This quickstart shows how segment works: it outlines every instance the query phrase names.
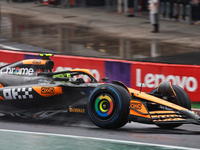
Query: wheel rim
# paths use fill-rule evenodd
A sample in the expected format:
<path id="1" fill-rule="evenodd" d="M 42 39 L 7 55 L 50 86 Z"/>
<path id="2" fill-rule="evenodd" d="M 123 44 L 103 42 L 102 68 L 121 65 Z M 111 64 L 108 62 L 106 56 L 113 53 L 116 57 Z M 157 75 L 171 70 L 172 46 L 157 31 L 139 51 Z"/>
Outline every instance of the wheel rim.
<path id="1" fill-rule="evenodd" d="M 110 116 L 114 109 L 112 108 L 114 108 L 113 105 L 113 99 L 110 95 L 106 94 L 102 95 L 101 95 L 97 97 L 94 104 L 95 106 L 95 111 L 98 117 L 102 118 L 106 118 L 106 117 Z"/>

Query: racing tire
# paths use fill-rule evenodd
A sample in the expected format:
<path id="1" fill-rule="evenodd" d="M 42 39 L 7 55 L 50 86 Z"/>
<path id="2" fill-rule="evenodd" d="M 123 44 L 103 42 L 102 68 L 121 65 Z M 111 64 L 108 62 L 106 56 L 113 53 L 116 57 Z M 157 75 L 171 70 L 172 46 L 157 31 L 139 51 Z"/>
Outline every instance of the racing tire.
<path id="1" fill-rule="evenodd" d="M 102 128 L 109 129 L 114 129 L 119 128 L 123 126 L 127 123 L 128 119 L 129 112 L 129 108 L 131 97 L 128 91 L 124 88 L 118 85 L 112 84 L 102 84 L 93 90 L 88 100 L 88 105 L 87 105 L 89 117 L 94 124 Z"/>
<path id="2" fill-rule="evenodd" d="M 172 85 L 173 88 L 176 94 L 177 99 L 178 100 L 171 103 L 174 103 L 178 105 L 188 109 L 191 110 L 191 102 L 189 97 L 185 90 L 178 86 L 174 85 Z M 155 124 L 161 128 L 168 129 L 172 129 L 178 127 L 182 125 L 182 123 L 175 123 L 171 124 Z M 157 92 L 157 88 L 156 88 L 150 93 L 155 93 Z"/>

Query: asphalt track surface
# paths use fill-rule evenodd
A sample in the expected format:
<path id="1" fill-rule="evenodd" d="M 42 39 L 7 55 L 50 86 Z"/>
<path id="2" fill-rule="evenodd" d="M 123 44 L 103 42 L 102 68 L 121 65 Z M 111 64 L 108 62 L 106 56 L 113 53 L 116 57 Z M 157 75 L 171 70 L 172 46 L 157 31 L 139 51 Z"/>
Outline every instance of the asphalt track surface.
<path id="1" fill-rule="evenodd" d="M 139 142 L 152 144 L 159 145 L 163 145 L 177 147 L 184 147 L 190 149 L 200 149 L 199 143 L 200 139 L 200 126 L 194 125 L 182 125 L 182 126 L 172 130 L 161 129 L 154 125 L 149 125 L 137 123 L 129 123 L 123 127 L 119 129 L 114 130 L 102 129 L 98 127 L 91 123 L 91 122 L 86 115 L 81 116 L 81 119 L 75 115 L 74 117 L 66 118 L 64 122 L 59 120 L 53 120 L 33 121 L 22 119 L 17 119 L 1 117 L 0 122 L 0 130 L 10 130 L 32 132 L 50 134 L 56 134 L 69 136 L 76 136 L 105 139 L 113 140 L 117 140 L 131 142 Z M 182 149 L 184 148 L 179 148 Z"/>

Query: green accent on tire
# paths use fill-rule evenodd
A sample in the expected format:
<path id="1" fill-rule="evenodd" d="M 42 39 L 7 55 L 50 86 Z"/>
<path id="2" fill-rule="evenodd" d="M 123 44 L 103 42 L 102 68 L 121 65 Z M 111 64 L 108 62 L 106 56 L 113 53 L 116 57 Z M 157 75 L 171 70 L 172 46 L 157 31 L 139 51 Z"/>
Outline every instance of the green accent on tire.
<path id="1" fill-rule="evenodd" d="M 109 110 L 108 109 L 104 109 L 103 106 L 104 101 L 105 103 L 109 103 L 108 102 L 107 100 L 103 100 L 102 102 L 101 100 L 99 107 L 101 112 L 105 113 Z"/>
<path id="2" fill-rule="evenodd" d="M 100 103 L 100 98 L 97 98 L 96 102 L 95 103 L 95 110 L 96 112 L 100 110 L 98 108 L 99 101 Z"/>

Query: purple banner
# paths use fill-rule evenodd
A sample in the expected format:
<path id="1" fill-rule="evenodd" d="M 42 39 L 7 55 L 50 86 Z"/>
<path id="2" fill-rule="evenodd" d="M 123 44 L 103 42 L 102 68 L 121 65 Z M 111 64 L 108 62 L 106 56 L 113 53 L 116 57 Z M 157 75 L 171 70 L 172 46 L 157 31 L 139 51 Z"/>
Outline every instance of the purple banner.
<path id="1" fill-rule="evenodd" d="M 121 62 L 109 61 L 105 61 L 105 73 L 106 77 L 109 77 L 110 81 L 116 80 L 119 81 L 123 82 L 126 86 L 130 87 L 130 63 Z"/>

